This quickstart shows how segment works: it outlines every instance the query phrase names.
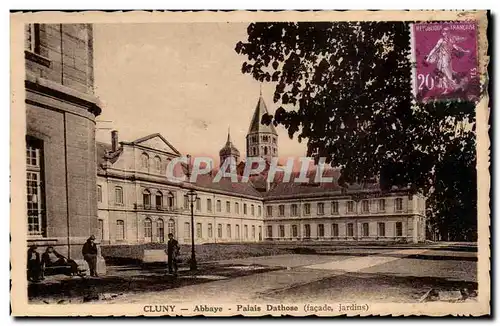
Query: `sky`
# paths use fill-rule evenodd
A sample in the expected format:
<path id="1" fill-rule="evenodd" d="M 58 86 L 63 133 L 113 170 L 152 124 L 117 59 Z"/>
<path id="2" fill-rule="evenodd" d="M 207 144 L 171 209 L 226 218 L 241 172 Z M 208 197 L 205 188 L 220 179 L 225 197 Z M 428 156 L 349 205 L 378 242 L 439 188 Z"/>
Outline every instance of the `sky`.
<path id="1" fill-rule="evenodd" d="M 103 113 L 98 117 L 96 137 L 98 141 L 110 143 L 110 128 L 118 130 L 120 141 L 131 141 L 153 133 L 161 133 L 181 154 L 202 155 L 218 158 L 218 152 L 225 145 L 229 127 L 233 143 L 239 150 L 243 160 L 245 155 L 245 137 L 258 100 L 261 85 L 249 75 L 241 73 L 241 66 L 246 57 L 236 53 L 234 49 L 237 41 L 247 41 L 247 23 L 152 23 L 146 24 L 94 24 L 94 52 L 95 92 L 103 103 Z M 297 136 L 290 140 L 283 126 L 278 126 L 279 146 L 279 157 L 305 156 L 306 148 L 305 143 L 298 143 Z M 277 107 L 273 102 L 274 84 L 262 84 L 262 94 L 271 115 Z"/>

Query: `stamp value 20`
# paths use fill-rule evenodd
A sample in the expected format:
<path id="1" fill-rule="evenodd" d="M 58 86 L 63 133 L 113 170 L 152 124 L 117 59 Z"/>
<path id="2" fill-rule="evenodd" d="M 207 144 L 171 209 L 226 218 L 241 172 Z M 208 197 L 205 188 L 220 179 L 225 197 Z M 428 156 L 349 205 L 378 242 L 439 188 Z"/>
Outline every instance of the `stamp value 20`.
<path id="1" fill-rule="evenodd" d="M 478 68 L 477 45 L 477 24 L 473 21 L 467 21 L 459 22 L 452 22 L 436 23 L 430 22 L 412 24 L 412 49 L 415 62 L 413 86 L 417 101 L 425 102 L 433 100 L 453 100 L 457 99 L 475 101 L 480 97 L 480 81 Z"/>

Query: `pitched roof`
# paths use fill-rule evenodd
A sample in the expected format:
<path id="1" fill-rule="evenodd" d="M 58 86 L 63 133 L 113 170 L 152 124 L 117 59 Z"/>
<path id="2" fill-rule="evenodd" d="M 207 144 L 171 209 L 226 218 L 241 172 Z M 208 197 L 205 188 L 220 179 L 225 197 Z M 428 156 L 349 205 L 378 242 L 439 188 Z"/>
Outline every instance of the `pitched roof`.
<path id="1" fill-rule="evenodd" d="M 215 175 L 215 171 L 213 175 L 198 175 L 196 179 L 195 185 L 199 187 L 216 190 L 227 192 L 236 195 L 244 195 L 262 198 L 262 194 L 254 188 L 250 182 L 232 182 L 231 177 L 222 177 L 219 182 L 213 182 Z M 241 176 L 238 176 L 238 180 L 241 180 Z"/>
<path id="2" fill-rule="evenodd" d="M 163 142 L 169 146 L 173 152 L 179 155 L 182 154 L 170 143 L 159 133 L 153 133 L 155 134 L 151 134 L 144 137 L 142 137 L 131 142 L 133 144 L 139 144 L 148 140 L 156 137 L 160 138 Z"/>
<path id="3" fill-rule="evenodd" d="M 268 125 L 262 124 L 261 125 L 261 120 L 263 115 L 268 113 L 268 111 L 264 101 L 262 97 L 262 95 L 260 95 L 258 102 L 251 121 L 248 133 L 261 132 L 265 132 L 272 133 L 276 135 L 277 135 L 277 133 L 272 123 Z"/>
<path id="4" fill-rule="evenodd" d="M 343 195 L 342 188 L 338 183 L 338 179 L 340 176 L 340 169 L 325 168 L 322 174 L 323 178 L 332 177 L 333 181 L 331 182 L 315 182 L 316 170 L 311 170 L 306 174 L 307 182 L 294 182 L 295 179 L 299 177 L 299 172 L 292 172 L 289 180 L 284 181 L 284 173 L 280 171 L 276 174 L 270 189 L 266 194 L 266 199 L 279 199 L 304 197 L 330 195 Z M 352 184 L 345 190 L 344 194 L 348 194 L 363 192 L 372 192 L 378 190 L 380 186 L 376 183 L 371 184 Z"/>

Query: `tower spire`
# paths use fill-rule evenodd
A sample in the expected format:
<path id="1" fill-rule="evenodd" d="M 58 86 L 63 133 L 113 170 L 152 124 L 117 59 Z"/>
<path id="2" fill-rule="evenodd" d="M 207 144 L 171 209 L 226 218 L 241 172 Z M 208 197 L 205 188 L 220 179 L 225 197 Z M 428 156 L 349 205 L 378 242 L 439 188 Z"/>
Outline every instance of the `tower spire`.
<path id="1" fill-rule="evenodd" d="M 260 83 L 260 97 L 262 97 L 262 83 Z"/>
<path id="2" fill-rule="evenodd" d="M 231 143 L 230 134 L 230 126 L 228 126 L 228 130 L 227 143 Z"/>

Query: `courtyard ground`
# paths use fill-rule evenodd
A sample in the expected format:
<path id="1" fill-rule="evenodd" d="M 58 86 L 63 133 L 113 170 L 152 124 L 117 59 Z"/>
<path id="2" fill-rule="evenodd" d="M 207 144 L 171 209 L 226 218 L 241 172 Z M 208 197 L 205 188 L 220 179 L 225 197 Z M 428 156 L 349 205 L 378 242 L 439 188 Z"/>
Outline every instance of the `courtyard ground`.
<path id="1" fill-rule="evenodd" d="M 214 262 L 200 262 L 198 271 L 194 273 L 183 267 L 177 279 L 165 274 L 164 267 L 142 269 L 137 266 L 108 266 L 109 271 L 107 275 L 97 279 L 65 279 L 30 285 L 30 300 L 35 303 L 69 303 L 100 299 L 110 303 L 147 303 L 230 302 L 309 302 L 375 300 L 379 302 L 418 302 L 429 290 L 457 290 L 474 296 L 477 289 L 477 247 L 473 244 L 442 243 L 416 247 L 381 247 L 373 246 L 349 248 L 344 246 L 316 248 L 309 254 L 281 254 L 227 259 Z"/>

